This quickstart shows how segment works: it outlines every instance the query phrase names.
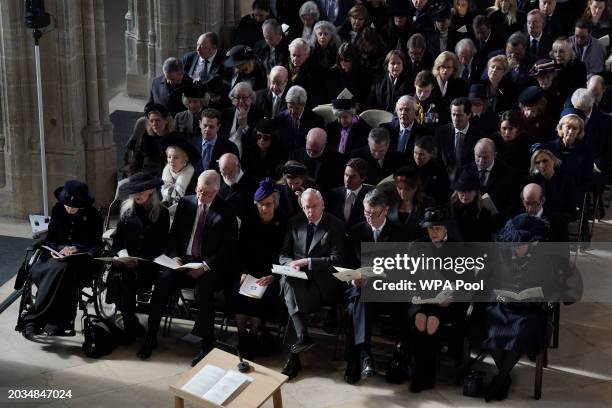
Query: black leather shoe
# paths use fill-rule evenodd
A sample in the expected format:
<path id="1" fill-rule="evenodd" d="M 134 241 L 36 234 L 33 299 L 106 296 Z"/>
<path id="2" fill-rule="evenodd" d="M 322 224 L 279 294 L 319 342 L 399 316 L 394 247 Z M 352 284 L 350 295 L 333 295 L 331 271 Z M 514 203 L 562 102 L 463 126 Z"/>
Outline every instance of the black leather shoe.
<path id="1" fill-rule="evenodd" d="M 365 352 L 363 352 L 361 358 L 361 377 L 364 378 L 371 377 L 375 375 L 375 370 L 374 361 L 370 354 Z"/>
<path id="2" fill-rule="evenodd" d="M 310 350 L 314 345 L 315 344 L 313 340 L 308 336 L 304 336 L 303 338 L 299 339 L 296 343 L 292 345 L 291 350 L 291 354 L 297 354 Z"/>
<path id="3" fill-rule="evenodd" d="M 495 376 L 488 385 L 485 390 L 484 395 L 485 400 L 487 403 L 492 401 L 496 398 L 500 388 L 501 381 L 499 376 Z"/>
<path id="4" fill-rule="evenodd" d="M 502 401 L 506 399 L 508 396 L 509 389 L 512 382 L 510 375 L 507 374 L 505 375 L 500 376 L 500 383 L 499 387 L 497 391 L 496 398 L 498 401 Z"/>
<path id="5" fill-rule="evenodd" d="M 208 343 L 203 343 L 200 351 L 191 361 L 191 363 L 190 363 L 192 367 L 196 365 L 214 348 L 212 344 Z"/>
<path id="6" fill-rule="evenodd" d="M 301 368 L 301 363 L 299 355 L 291 353 L 286 363 L 281 372 L 281 373 L 285 375 L 290 379 L 292 379 L 296 377 L 298 373 Z"/>
<path id="7" fill-rule="evenodd" d="M 33 340 L 35 336 L 41 334 L 42 330 L 36 323 L 30 322 L 31 323 L 27 323 L 21 332 L 24 338 L 28 339 L 29 340 Z"/>
<path id="8" fill-rule="evenodd" d="M 151 357 L 153 350 L 158 346 L 156 335 L 146 335 L 144 342 L 140 349 L 137 353 L 137 355 L 140 359 L 145 360 Z"/>
<path id="9" fill-rule="evenodd" d="M 356 384 L 361 378 L 361 369 L 359 359 L 355 358 L 350 358 L 352 359 L 347 362 L 347 366 L 345 370 L 344 377 L 344 381 L 349 384 Z"/>

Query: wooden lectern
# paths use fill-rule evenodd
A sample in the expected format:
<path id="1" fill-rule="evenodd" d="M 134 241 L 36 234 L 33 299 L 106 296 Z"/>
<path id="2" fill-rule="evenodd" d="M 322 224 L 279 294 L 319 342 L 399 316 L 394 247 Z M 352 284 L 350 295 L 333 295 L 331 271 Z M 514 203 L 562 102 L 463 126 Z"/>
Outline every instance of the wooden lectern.
<path id="1" fill-rule="evenodd" d="M 280 373 L 249 361 L 251 367 L 249 371 L 245 374 L 253 378 L 253 381 L 249 384 L 236 395 L 231 397 L 222 407 L 183 390 L 182 387 L 201 369 L 208 363 L 226 370 L 230 369 L 237 371 L 237 365 L 240 361 L 238 357 L 234 355 L 215 348 L 210 353 L 188 372 L 181 377 L 177 384 L 170 386 L 170 390 L 175 394 L 175 408 L 184 408 L 184 400 L 191 401 L 206 408 L 252 408 L 261 407 L 272 395 L 274 408 L 282 408 L 281 385 L 287 381 L 288 377 Z"/>

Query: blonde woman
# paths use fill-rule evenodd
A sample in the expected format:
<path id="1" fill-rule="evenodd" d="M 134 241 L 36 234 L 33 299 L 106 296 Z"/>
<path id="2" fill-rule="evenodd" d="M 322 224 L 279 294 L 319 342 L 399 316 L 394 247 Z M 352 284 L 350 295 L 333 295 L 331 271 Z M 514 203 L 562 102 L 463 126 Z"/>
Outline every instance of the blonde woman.
<path id="1" fill-rule="evenodd" d="M 560 69 L 557 74 L 556 79 L 560 91 L 559 99 L 566 100 L 577 88 L 583 88 L 586 86 L 587 72 L 585 64 L 576 56 L 572 48 L 572 45 L 568 39 L 564 37 L 560 37 L 555 40 L 552 46 L 551 57 L 555 62 L 557 67 Z"/>
<path id="2" fill-rule="evenodd" d="M 162 202 L 169 207 L 178 203 L 181 197 L 195 193 L 194 167 L 189 163 L 200 159 L 197 150 L 188 142 L 181 138 L 174 137 L 164 141 L 163 146 L 167 159 L 167 163 L 162 173 L 162 178 L 163 184 L 161 188 Z"/>
<path id="3" fill-rule="evenodd" d="M 444 106 L 449 106 L 451 101 L 458 97 L 466 97 L 468 94 L 468 85 L 466 82 L 459 78 L 459 61 L 456 55 L 449 51 L 444 51 L 438 55 L 434 62 L 432 72 L 436 79 L 434 90 L 437 89 L 442 97 L 441 101 Z"/>
<path id="4" fill-rule="evenodd" d="M 489 60 L 487 66 L 487 78 L 485 83 L 486 87 L 485 94 L 488 100 L 491 111 L 497 114 L 516 108 L 517 93 L 516 88 L 507 74 L 510 72 L 509 64 L 505 55 L 497 55 Z"/>
<path id="5" fill-rule="evenodd" d="M 495 28 L 495 31 L 501 34 L 502 38 L 506 38 L 511 34 L 517 31 L 521 31 L 525 24 L 525 15 L 522 11 L 518 10 L 517 0 L 495 0 L 495 4 L 486 10 L 486 13 L 491 23 L 491 26 Z"/>

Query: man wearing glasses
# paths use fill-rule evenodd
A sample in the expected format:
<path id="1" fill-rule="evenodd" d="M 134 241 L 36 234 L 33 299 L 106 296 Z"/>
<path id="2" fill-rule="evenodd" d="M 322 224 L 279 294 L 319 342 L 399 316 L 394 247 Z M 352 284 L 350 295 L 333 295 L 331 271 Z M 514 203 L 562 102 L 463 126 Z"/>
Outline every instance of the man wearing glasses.
<path id="1" fill-rule="evenodd" d="M 221 118 L 222 126 L 221 124 L 220 135 L 224 138 L 234 143 L 238 148 L 239 153 L 238 156 L 241 157 L 251 130 L 258 121 L 263 118 L 263 113 L 255 106 L 256 97 L 252 87 L 248 82 L 240 82 L 229 92 L 229 97 L 234 107 L 223 110 Z"/>

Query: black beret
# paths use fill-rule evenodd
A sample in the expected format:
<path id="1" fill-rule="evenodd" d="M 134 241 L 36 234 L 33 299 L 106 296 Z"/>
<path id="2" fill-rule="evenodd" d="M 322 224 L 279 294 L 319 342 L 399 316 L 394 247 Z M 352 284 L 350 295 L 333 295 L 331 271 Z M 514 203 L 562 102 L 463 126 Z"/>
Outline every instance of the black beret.
<path id="1" fill-rule="evenodd" d="M 540 87 L 536 86 L 529 86 L 523 90 L 520 94 L 518 99 L 519 103 L 525 106 L 532 106 L 536 104 L 544 95 L 544 91 Z"/>
<path id="2" fill-rule="evenodd" d="M 186 88 L 183 92 L 183 96 L 189 98 L 204 98 L 205 94 L 205 92 L 203 88 L 199 86 L 191 86 Z"/>
<path id="3" fill-rule="evenodd" d="M 258 133 L 267 134 L 273 134 L 276 130 L 276 125 L 274 120 L 269 118 L 262 118 L 256 125 L 256 130 Z"/>
<path id="4" fill-rule="evenodd" d="M 473 100 L 482 100 L 486 99 L 486 85 L 484 84 L 472 84 L 469 90 L 469 92 L 468 99 Z"/>
<path id="5" fill-rule="evenodd" d="M 144 112 L 146 117 L 148 117 L 150 113 L 154 112 L 158 112 L 160 114 L 165 117 L 169 114 L 167 109 L 164 105 L 156 103 L 150 103 L 145 106 L 145 108 Z"/>

